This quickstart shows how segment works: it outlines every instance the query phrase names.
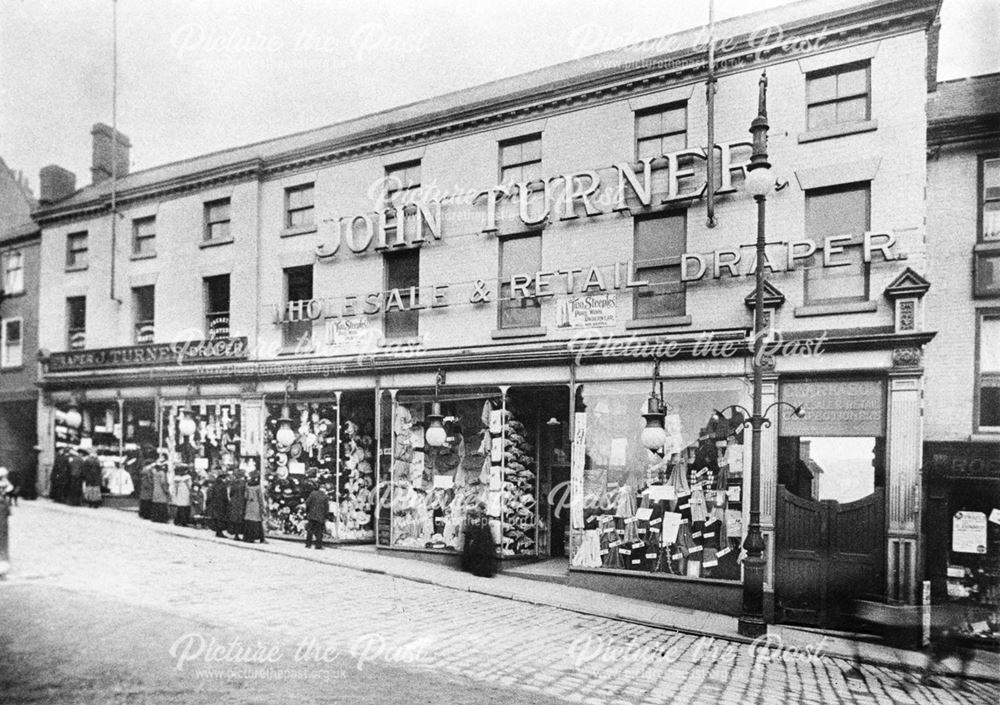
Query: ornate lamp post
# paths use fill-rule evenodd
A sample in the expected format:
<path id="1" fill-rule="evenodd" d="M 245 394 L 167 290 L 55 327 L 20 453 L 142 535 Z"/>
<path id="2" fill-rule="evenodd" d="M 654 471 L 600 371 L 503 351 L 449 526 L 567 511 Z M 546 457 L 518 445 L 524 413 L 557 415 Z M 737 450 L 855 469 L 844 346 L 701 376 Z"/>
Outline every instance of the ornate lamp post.
<path id="1" fill-rule="evenodd" d="M 763 614 L 763 584 L 765 565 L 763 554 L 765 547 L 760 525 L 761 430 L 764 425 L 769 423 L 762 412 L 762 359 L 764 340 L 760 332 L 763 326 L 763 303 L 765 248 L 765 210 L 766 196 L 773 189 L 775 181 L 767 156 L 767 134 L 769 127 L 767 120 L 766 101 L 767 79 L 765 70 L 760 78 L 758 116 L 751 122 L 750 131 L 753 136 L 753 149 L 745 185 L 746 191 L 753 196 L 757 204 L 757 221 L 754 322 L 753 327 L 753 408 L 748 421 L 752 429 L 752 447 L 749 528 L 743 547 L 745 551 L 742 610 L 738 623 L 738 633 L 754 639 L 767 633 L 767 627 Z"/>

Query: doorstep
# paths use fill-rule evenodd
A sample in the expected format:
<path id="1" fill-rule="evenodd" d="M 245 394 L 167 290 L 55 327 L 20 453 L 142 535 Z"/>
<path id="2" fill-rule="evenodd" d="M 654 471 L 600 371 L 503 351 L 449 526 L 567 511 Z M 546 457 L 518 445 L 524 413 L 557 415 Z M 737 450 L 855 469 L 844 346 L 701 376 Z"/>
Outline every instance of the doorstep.
<path id="1" fill-rule="evenodd" d="M 755 642 L 737 634 L 737 618 L 715 613 L 660 604 L 521 577 L 507 570 L 492 578 L 481 578 L 457 570 L 407 557 L 403 552 L 377 551 L 371 546 L 337 546 L 329 543 L 323 552 L 305 549 L 304 544 L 272 540 L 265 544 L 220 539 L 208 530 L 147 522 L 130 513 L 97 511 L 54 503 L 45 498 L 21 504 L 21 509 L 74 513 L 94 519 L 132 525 L 138 530 L 148 530 L 195 540 L 222 543 L 238 550 L 256 550 L 364 572 L 387 575 L 416 582 L 562 609 L 582 614 L 749 645 Z M 787 655 L 790 660 L 820 644 L 823 655 L 852 660 L 856 646 L 861 662 L 888 667 L 918 669 L 925 665 L 923 653 L 852 639 L 850 634 L 830 635 L 783 625 L 769 625 L 770 646 L 781 645 L 787 651 L 772 651 L 774 660 Z M 977 651 L 966 672 L 969 678 L 1000 683 L 1000 653 Z"/>

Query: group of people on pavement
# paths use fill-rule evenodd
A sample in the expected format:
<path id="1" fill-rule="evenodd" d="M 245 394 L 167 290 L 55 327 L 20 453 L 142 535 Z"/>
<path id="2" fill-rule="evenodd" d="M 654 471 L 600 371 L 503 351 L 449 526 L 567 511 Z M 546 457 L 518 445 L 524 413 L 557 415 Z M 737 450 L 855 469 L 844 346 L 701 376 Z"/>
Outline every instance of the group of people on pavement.
<path id="1" fill-rule="evenodd" d="M 93 508 L 99 507 L 102 503 L 103 469 L 95 449 L 84 450 L 74 447 L 64 447 L 57 450 L 52 470 L 50 492 L 50 498 L 54 501 L 76 506 L 86 505 Z"/>
<path id="2" fill-rule="evenodd" d="M 259 473 L 253 472 L 248 477 L 242 468 L 228 469 L 217 467 L 206 479 L 206 492 L 201 492 L 202 484 L 193 477 L 193 468 L 183 463 L 175 465 L 171 479 L 165 452 L 155 461 L 144 465 L 140 472 L 139 493 L 139 516 L 163 524 L 169 521 L 169 506 L 174 505 L 174 524 L 185 527 L 192 523 L 192 504 L 198 504 L 197 516 L 205 518 L 218 537 L 224 538 L 227 531 L 234 540 L 266 542 L 263 524 L 266 511 Z"/>
<path id="3" fill-rule="evenodd" d="M 139 517 L 158 523 L 169 523 L 172 512 L 174 525 L 187 526 L 204 518 L 217 537 L 244 541 L 266 543 L 264 525 L 267 509 L 259 471 L 247 473 L 242 467 L 217 466 L 206 476 L 198 477 L 193 465 L 184 462 L 176 463 L 170 473 L 167 451 L 150 447 L 136 459 L 140 462 L 138 485 Z M 74 506 L 100 506 L 102 494 L 102 466 L 95 450 L 84 451 L 75 447 L 63 447 L 58 450 L 52 472 L 50 499 Z M 322 549 L 327 517 L 330 511 L 329 486 L 316 482 L 306 500 L 306 548 Z"/>

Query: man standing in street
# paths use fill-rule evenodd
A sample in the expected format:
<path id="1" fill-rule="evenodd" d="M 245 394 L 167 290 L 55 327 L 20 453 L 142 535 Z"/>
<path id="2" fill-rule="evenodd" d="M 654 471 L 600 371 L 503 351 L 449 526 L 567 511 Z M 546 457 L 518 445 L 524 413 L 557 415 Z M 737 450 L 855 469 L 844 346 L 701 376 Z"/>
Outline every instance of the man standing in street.
<path id="1" fill-rule="evenodd" d="M 306 501 L 306 511 L 307 527 L 305 548 L 311 548 L 314 540 L 318 550 L 323 550 L 323 536 L 327 517 L 329 513 L 329 498 L 322 485 L 317 485 L 311 492 Z"/>

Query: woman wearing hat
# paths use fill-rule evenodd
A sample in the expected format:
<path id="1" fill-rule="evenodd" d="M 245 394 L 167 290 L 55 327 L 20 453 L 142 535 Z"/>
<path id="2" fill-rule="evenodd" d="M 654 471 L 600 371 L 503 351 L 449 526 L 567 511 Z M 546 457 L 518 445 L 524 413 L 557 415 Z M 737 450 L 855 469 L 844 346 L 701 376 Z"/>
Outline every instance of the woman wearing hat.
<path id="1" fill-rule="evenodd" d="M 145 519 L 152 519 L 153 490 L 155 462 L 151 461 L 142 465 L 139 475 L 139 517 Z"/>
<path id="2" fill-rule="evenodd" d="M 167 523 L 169 516 L 170 487 L 168 482 L 167 467 L 165 456 L 162 452 L 155 465 L 153 474 L 151 520 L 158 523 Z"/>
<path id="3" fill-rule="evenodd" d="M 226 473 L 220 469 L 214 480 L 209 487 L 206 503 L 206 510 L 210 525 L 217 537 L 225 538 L 224 534 L 227 524 L 229 508 L 229 489 Z"/>
<path id="4" fill-rule="evenodd" d="M 191 505 L 191 494 L 192 478 L 187 465 L 178 465 L 175 470 L 172 486 L 172 502 L 176 508 L 174 523 L 178 526 L 186 526 L 190 523 Z"/>
<path id="5" fill-rule="evenodd" d="M 264 501 L 259 474 L 253 473 L 246 485 L 245 494 L 244 527 L 244 541 L 266 543 L 263 528 Z"/>
<path id="6" fill-rule="evenodd" d="M 234 540 L 238 540 L 244 535 L 244 529 L 246 505 L 246 482 L 242 468 L 237 468 L 236 477 L 232 483 L 230 489 L 228 513 L 229 530 Z"/>
<path id="7" fill-rule="evenodd" d="M 102 501 L 102 494 L 101 490 L 103 475 L 102 468 L 95 449 L 91 449 L 88 454 L 87 458 L 83 461 L 82 476 L 83 486 L 83 498 L 86 504 L 92 508 L 98 508 Z"/>

